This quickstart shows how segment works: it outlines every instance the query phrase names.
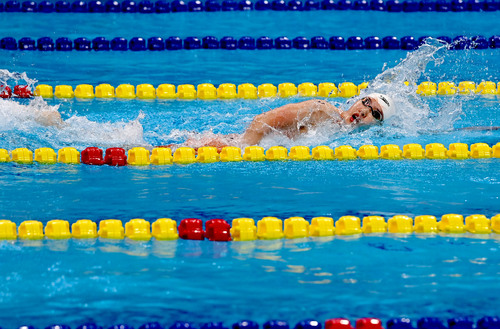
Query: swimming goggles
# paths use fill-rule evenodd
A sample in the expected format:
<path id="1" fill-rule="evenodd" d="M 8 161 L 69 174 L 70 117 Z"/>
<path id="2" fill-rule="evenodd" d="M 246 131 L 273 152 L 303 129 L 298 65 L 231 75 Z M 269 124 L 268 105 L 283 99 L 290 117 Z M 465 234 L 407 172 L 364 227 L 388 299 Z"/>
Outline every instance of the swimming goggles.
<path id="1" fill-rule="evenodd" d="M 371 113 L 375 120 L 379 121 L 383 121 L 383 114 L 380 110 L 376 109 L 373 109 L 372 105 L 371 107 L 371 100 L 369 97 L 365 97 L 361 99 L 362 105 L 370 109 Z"/>

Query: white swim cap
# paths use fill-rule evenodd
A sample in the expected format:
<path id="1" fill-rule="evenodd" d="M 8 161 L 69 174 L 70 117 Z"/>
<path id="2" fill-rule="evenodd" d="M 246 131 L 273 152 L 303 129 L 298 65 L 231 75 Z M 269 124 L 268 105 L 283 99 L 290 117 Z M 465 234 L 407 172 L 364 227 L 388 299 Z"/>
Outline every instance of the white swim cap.
<path id="1" fill-rule="evenodd" d="M 377 93 L 372 93 L 366 96 L 369 97 L 376 99 L 381 108 L 383 112 L 383 116 L 384 120 L 385 120 L 395 115 L 396 111 L 395 105 L 392 99 L 388 95 Z"/>

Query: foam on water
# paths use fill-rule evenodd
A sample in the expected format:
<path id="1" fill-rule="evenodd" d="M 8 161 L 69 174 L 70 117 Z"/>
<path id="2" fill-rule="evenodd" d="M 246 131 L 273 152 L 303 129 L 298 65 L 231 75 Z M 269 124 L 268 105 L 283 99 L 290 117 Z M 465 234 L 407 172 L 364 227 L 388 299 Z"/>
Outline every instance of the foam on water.
<path id="1" fill-rule="evenodd" d="M 144 114 L 140 112 L 134 121 L 98 122 L 92 121 L 83 116 L 74 115 L 63 122 L 59 113 L 59 105 L 50 105 L 39 96 L 26 103 L 9 99 L 0 100 L 0 137 L 4 142 L 2 147 L 12 148 L 21 146 L 34 148 L 39 147 L 49 147 L 60 148 L 66 146 L 71 146 L 84 148 L 89 145 L 94 145 L 102 147 L 121 146 L 139 146 L 148 145 L 143 139 L 143 128 L 139 120 L 144 119 Z M 16 85 L 22 82 L 27 85 L 33 90 L 36 81 L 27 77 L 26 73 L 13 73 L 6 70 L 0 70 L 0 84 L 4 86 L 11 85 Z"/>
<path id="2" fill-rule="evenodd" d="M 0 102 L 0 135 L 7 145 L 1 145 L 9 148 L 22 146 L 34 148 L 39 147 L 47 147 L 60 148 L 66 146 L 71 146 L 79 148 L 84 148 L 90 145 L 102 147 L 123 146 L 142 146 L 149 145 L 143 139 L 143 128 L 140 121 L 145 116 L 140 112 L 135 120 L 129 121 L 107 122 L 98 122 L 92 121 L 83 116 L 74 115 L 65 121 L 61 121 L 57 105 L 53 106 L 49 105 L 42 99 L 37 97 L 26 104 L 11 100 L 4 100 Z"/>

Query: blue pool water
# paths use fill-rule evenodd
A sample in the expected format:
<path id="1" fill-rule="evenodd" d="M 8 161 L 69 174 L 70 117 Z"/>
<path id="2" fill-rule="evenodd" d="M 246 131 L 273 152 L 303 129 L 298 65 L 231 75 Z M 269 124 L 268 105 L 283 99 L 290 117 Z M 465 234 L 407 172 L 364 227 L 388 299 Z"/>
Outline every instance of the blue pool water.
<path id="1" fill-rule="evenodd" d="M 435 316 L 440 317 L 497 315 L 499 306 L 498 237 L 385 235 L 344 238 L 217 243 L 193 241 L 135 243 L 131 241 L 84 241 L 0 242 L 0 326 L 9 329 L 26 323 L 41 327 L 57 322 L 73 326 L 92 320 L 106 326 L 125 322 L 137 327 L 143 322 L 156 320 L 168 325 L 177 319 L 196 322 L 221 321 L 228 325 L 245 317 L 259 322 L 279 318 L 293 323 L 306 318 L 318 319 L 373 316 L 378 318 Z M 461 161 L 439 160 L 228 163 L 135 167 L 0 164 L 0 217 L 14 221 L 64 219 L 72 223 L 84 217 L 92 220 L 144 218 L 152 222 L 160 217 L 207 219 L 275 216 L 279 218 L 354 215 L 405 215 L 483 214 L 489 217 L 500 213 L 500 162 L 496 159 L 472 159 Z M 482 80 L 500 81 L 499 49 L 448 51 L 432 40 L 424 49 L 411 53 L 398 50 L 360 51 L 300 50 L 238 51 L 215 50 L 147 52 L 43 52 L 0 51 L 0 67 L 11 72 L 26 72 L 29 78 L 52 85 L 67 84 L 173 83 L 246 83 L 319 82 L 370 81 L 384 92 L 394 93 L 402 114 L 383 125 L 355 131 L 332 131 L 320 128 L 296 140 L 271 135 L 261 145 L 351 146 L 420 143 L 487 143 L 491 146 L 500 141 L 500 131 L 466 130 L 461 128 L 500 125 L 500 106 L 497 96 L 416 97 L 414 86 L 405 87 L 401 82 Z M 497 35 L 499 13 L 430 13 L 320 12 L 179 13 L 174 15 L 52 14 L 2 14 L 2 36 L 58 37 L 135 36 L 262 36 L 384 36 Z M 0 148 L 77 147 L 131 147 L 181 143 L 188 138 L 242 132 L 256 114 L 301 98 L 286 99 L 207 101 L 0 100 Z M 36 120 L 43 112 L 59 111 L 66 124 L 59 128 L 41 126 Z M 344 109 L 350 105 L 345 99 L 337 98 L 330 101 Z"/>
<path id="2" fill-rule="evenodd" d="M 245 243 L 210 243 L 202 241 L 153 242 L 149 243 L 77 241 L 46 241 L 37 245 L 2 243 L 0 253 L 2 257 L 1 310 L 0 321 L 10 328 L 25 322 L 42 327 L 52 323 L 63 322 L 73 326 L 89 321 L 105 324 L 127 323 L 137 327 L 144 322 L 156 320 L 165 325 L 181 320 L 194 322 L 223 321 L 227 326 L 244 318 L 262 323 L 270 319 L 285 319 L 293 325 L 300 320 L 314 318 L 322 321 L 328 318 L 345 317 L 353 320 L 361 316 L 379 317 L 384 321 L 392 317 L 407 316 L 416 319 L 422 316 L 435 316 L 445 319 L 457 316 L 469 316 L 475 318 L 498 313 L 498 240 L 492 240 L 444 237 L 370 237 L 311 241 L 297 240 L 261 241 Z"/>

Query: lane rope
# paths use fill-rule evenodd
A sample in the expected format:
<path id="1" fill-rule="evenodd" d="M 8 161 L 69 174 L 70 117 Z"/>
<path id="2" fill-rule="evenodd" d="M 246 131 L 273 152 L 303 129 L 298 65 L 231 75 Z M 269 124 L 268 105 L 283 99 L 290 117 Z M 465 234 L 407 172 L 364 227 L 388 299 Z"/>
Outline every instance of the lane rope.
<path id="1" fill-rule="evenodd" d="M 0 220 L 0 240 L 14 240 L 18 238 L 27 240 L 54 239 L 93 239 L 98 237 L 108 239 L 121 239 L 128 238 L 132 240 L 148 241 L 153 238 L 157 240 L 175 240 L 179 238 L 189 240 L 236 241 L 287 239 L 296 239 L 312 237 L 325 237 L 367 234 L 438 234 L 463 234 L 468 233 L 481 235 L 500 234 L 500 213 L 488 219 L 485 215 L 475 214 L 464 217 L 459 214 L 444 214 L 439 221 L 433 215 L 419 215 L 414 218 L 404 215 L 395 215 L 387 220 L 381 216 L 366 216 L 362 220 L 358 217 L 349 215 L 343 216 L 335 220 L 331 217 L 313 217 L 310 222 L 301 217 L 291 217 L 284 220 L 274 217 L 265 217 L 255 223 L 253 218 L 236 218 L 232 220 L 230 225 L 225 219 L 211 219 L 204 222 L 198 218 L 190 218 L 182 219 L 178 226 L 176 221 L 170 218 L 159 218 L 153 223 L 141 218 L 135 218 L 128 221 L 124 227 L 120 219 L 104 219 L 97 223 L 87 219 L 81 219 L 70 225 L 68 221 L 59 219 L 49 220 L 44 227 L 42 221 L 30 220 L 21 222 L 18 228 L 15 222 L 5 219 Z"/>
<path id="2" fill-rule="evenodd" d="M 102 84 L 95 86 L 88 84 L 77 85 L 74 90 L 71 85 L 57 85 L 54 89 L 51 85 L 43 84 L 37 85 L 34 92 L 27 86 L 16 85 L 13 90 L 8 86 L 0 86 L 0 98 L 30 98 L 34 96 L 40 96 L 47 99 L 70 99 L 74 98 L 78 100 L 99 99 L 111 99 L 116 98 L 126 100 L 138 99 L 143 100 L 157 99 L 162 100 L 191 100 L 195 99 L 206 100 L 254 99 L 276 97 L 284 98 L 297 96 L 302 97 L 338 97 L 349 98 L 358 95 L 370 85 L 366 81 L 358 85 L 351 82 L 343 82 L 338 84 L 327 82 L 316 84 L 309 82 L 302 83 L 297 86 L 293 83 L 286 82 L 278 85 L 267 83 L 256 86 L 250 83 L 241 84 L 237 86 L 231 83 L 223 83 L 216 87 L 210 83 L 203 83 L 196 86 L 189 84 L 174 85 L 170 84 L 160 84 L 156 88 L 151 84 L 140 84 L 136 86 L 129 84 L 121 84 L 115 87 L 109 84 Z M 418 95 L 427 96 L 479 95 L 492 98 L 500 94 L 500 82 L 496 83 L 492 81 L 482 81 L 478 83 L 471 81 L 462 81 L 457 84 L 450 81 L 443 81 L 438 83 L 430 81 L 424 81 L 417 86 L 416 91 Z"/>
<path id="3" fill-rule="evenodd" d="M 240 148 L 232 146 L 222 147 L 219 153 L 219 148 L 208 146 L 196 149 L 188 147 L 177 147 L 173 153 L 170 147 L 154 147 L 151 152 L 143 147 L 136 147 L 129 149 L 127 153 L 124 148 L 114 147 L 108 148 L 104 151 L 97 147 L 88 147 L 80 153 L 76 148 L 66 147 L 59 149 L 57 153 L 51 148 L 37 148 L 34 153 L 28 148 L 16 148 L 10 152 L 5 149 L 0 149 L 0 163 L 13 162 L 23 164 L 31 164 L 35 162 L 42 165 L 50 165 L 56 163 L 121 166 L 129 165 L 134 166 L 163 165 L 179 164 L 184 165 L 196 163 L 235 162 L 245 161 L 252 162 L 277 161 L 307 161 L 314 160 L 321 161 L 378 160 L 421 160 L 425 159 L 436 160 L 456 160 L 500 158 L 500 142 L 490 147 L 487 143 L 476 143 L 469 145 L 462 143 L 450 143 L 448 150 L 442 143 L 431 143 L 424 146 L 415 143 L 404 145 L 402 150 L 397 144 L 387 144 L 380 147 L 373 145 L 363 145 L 357 150 L 351 146 L 344 145 L 333 148 L 322 145 L 314 147 L 312 151 L 306 146 L 294 146 L 288 149 L 282 146 L 273 146 L 266 150 L 259 146 L 251 146 L 245 147 L 243 153 Z"/>
<path id="4" fill-rule="evenodd" d="M 231 36 L 225 36 L 219 39 L 213 36 L 207 36 L 200 38 L 193 36 L 182 39 L 176 36 L 171 36 L 165 39 L 161 37 L 152 37 L 148 38 L 136 37 L 129 40 L 119 37 L 109 40 L 104 37 L 97 37 L 92 40 L 84 37 L 80 37 L 73 40 L 63 36 L 54 40 L 50 37 L 41 37 L 36 40 L 29 37 L 23 37 L 18 40 L 12 37 L 5 37 L 0 40 L 0 49 L 30 51 L 89 51 L 144 51 L 148 50 L 153 51 L 176 50 L 216 49 L 235 50 L 299 49 L 363 50 L 391 49 L 414 50 L 424 43 L 429 36 L 414 37 L 406 36 L 399 38 L 392 36 L 381 37 L 371 36 L 364 38 L 357 36 L 352 36 L 345 38 L 341 36 L 332 36 L 328 38 L 317 36 L 310 38 L 299 36 L 292 38 L 285 36 L 274 38 L 264 36 L 257 38 L 246 36 L 235 38 Z M 451 50 L 500 48 L 500 35 L 494 35 L 488 38 L 479 35 L 473 36 L 460 35 L 455 37 L 442 36 L 436 37 L 448 46 Z"/>
<path id="5" fill-rule="evenodd" d="M 288 11 L 343 10 L 363 10 L 397 12 L 462 12 L 466 11 L 473 12 L 483 11 L 490 12 L 500 10 L 500 5 L 493 0 L 469 0 L 465 1 L 455 0 L 450 1 L 414 0 L 401 1 L 397 0 L 321 0 L 259 0 L 255 1 L 245 0 L 225 0 L 221 2 L 214 0 L 208 0 L 204 1 L 196 0 L 185 1 L 181 0 L 167 1 L 161 0 L 154 2 L 148 0 L 137 2 L 130 0 L 120 2 L 111 0 L 103 1 L 92 0 L 87 2 L 78 0 L 71 2 L 62 0 L 54 2 L 50 1 L 42 1 L 38 3 L 34 1 L 20 1 L 10 0 L 0 4 L 0 12 L 15 13 L 19 12 L 30 13 L 139 13 L 147 14 L 158 13 L 158 14 L 184 12 L 216 12 L 221 11 L 225 12 L 244 11 Z"/>

